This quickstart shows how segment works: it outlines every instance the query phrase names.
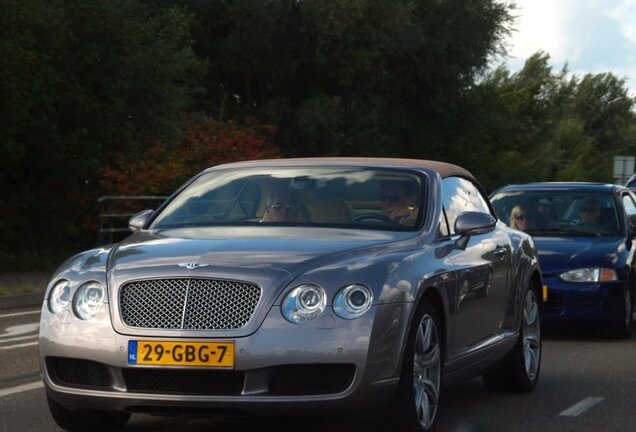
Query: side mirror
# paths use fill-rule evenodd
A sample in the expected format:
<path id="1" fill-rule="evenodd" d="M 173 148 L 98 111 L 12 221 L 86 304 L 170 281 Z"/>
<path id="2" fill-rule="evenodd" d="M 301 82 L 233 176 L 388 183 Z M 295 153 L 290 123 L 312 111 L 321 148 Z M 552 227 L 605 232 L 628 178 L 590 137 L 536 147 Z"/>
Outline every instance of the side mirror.
<path id="1" fill-rule="evenodd" d="M 141 230 L 154 212 L 155 211 L 151 209 L 147 209 L 139 212 L 135 214 L 129 219 L 128 224 L 128 228 L 133 232 Z"/>
<path id="2" fill-rule="evenodd" d="M 460 213 L 455 222 L 455 233 L 461 236 L 458 240 L 458 246 L 464 249 L 468 243 L 468 239 L 470 236 L 482 234 L 492 231 L 496 225 L 496 219 L 489 214 L 471 211 Z"/>

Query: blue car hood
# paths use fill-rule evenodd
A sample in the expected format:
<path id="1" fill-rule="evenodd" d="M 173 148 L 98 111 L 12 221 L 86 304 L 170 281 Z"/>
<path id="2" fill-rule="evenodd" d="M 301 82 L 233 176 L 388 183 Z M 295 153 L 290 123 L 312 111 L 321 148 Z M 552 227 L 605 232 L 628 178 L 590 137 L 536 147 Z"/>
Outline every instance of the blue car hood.
<path id="1" fill-rule="evenodd" d="M 543 274 L 548 275 L 579 268 L 602 266 L 611 268 L 615 266 L 619 255 L 626 248 L 625 241 L 622 237 L 548 237 L 533 237 L 538 250 L 539 263 Z"/>

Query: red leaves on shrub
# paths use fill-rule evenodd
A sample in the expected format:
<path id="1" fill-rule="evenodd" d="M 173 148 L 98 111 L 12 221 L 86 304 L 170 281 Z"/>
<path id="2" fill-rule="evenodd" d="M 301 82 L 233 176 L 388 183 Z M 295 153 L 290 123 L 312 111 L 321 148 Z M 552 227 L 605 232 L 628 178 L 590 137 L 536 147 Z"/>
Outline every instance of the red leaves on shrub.
<path id="1" fill-rule="evenodd" d="M 151 146 L 141 156 L 121 155 L 115 158 L 115 163 L 104 170 L 101 183 L 107 194 L 114 195 L 167 195 L 193 175 L 205 168 L 223 163 L 244 160 L 271 158 L 276 158 L 280 155 L 278 147 L 271 142 L 276 129 L 273 125 L 261 125 L 251 121 L 241 125 L 230 123 L 223 123 L 210 119 L 198 122 L 188 121 L 182 140 L 172 145 L 161 143 Z"/>

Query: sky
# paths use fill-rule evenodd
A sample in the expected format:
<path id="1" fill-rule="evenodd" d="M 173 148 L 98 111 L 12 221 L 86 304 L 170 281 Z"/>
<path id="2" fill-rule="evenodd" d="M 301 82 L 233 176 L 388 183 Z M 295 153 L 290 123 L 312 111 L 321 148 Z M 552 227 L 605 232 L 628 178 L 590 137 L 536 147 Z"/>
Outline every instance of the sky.
<path id="1" fill-rule="evenodd" d="M 545 51 L 550 55 L 553 72 L 558 72 L 567 63 L 569 72 L 581 76 L 587 73 L 611 72 L 620 78 L 624 78 L 632 96 L 636 96 L 636 0 L 507 0 L 516 4 L 514 31 L 506 41 L 508 56 L 505 63 L 509 70 L 515 72 L 522 68 L 523 64 L 527 58 L 538 51 Z"/>

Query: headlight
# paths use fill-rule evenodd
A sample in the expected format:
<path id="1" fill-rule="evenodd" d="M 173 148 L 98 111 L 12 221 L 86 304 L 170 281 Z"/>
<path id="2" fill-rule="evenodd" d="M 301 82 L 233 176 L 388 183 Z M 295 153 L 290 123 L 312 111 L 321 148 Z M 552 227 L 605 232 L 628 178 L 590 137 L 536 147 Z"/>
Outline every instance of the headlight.
<path id="1" fill-rule="evenodd" d="M 49 294 L 49 298 L 48 303 L 50 311 L 55 314 L 61 313 L 67 306 L 71 300 L 71 291 L 69 282 L 66 280 L 59 280 L 54 286 L 51 290 Z"/>
<path id="2" fill-rule="evenodd" d="M 584 268 L 572 270 L 562 273 L 558 276 L 563 280 L 567 282 L 596 282 L 615 281 L 618 279 L 615 270 L 607 268 L 595 267 L 591 268 Z"/>
<path id="3" fill-rule="evenodd" d="M 302 285 L 293 289 L 285 298 L 281 307 L 283 316 L 292 323 L 303 323 L 320 315 L 324 311 L 326 304 L 326 293 L 322 288 L 316 285 Z"/>
<path id="4" fill-rule="evenodd" d="M 94 282 L 88 282 L 84 284 L 78 289 L 73 301 L 75 314 L 81 319 L 87 320 L 96 315 L 104 302 L 105 294 L 103 286 L 97 282 L 93 281 Z"/>
<path id="5" fill-rule="evenodd" d="M 341 317 L 347 319 L 352 319 L 357 318 L 364 314 L 371 307 L 373 300 L 373 295 L 370 289 L 364 285 L 352 284 L 341 289 L 337 294 L 334 300 L 333 307 L 336 314 Z"/>

